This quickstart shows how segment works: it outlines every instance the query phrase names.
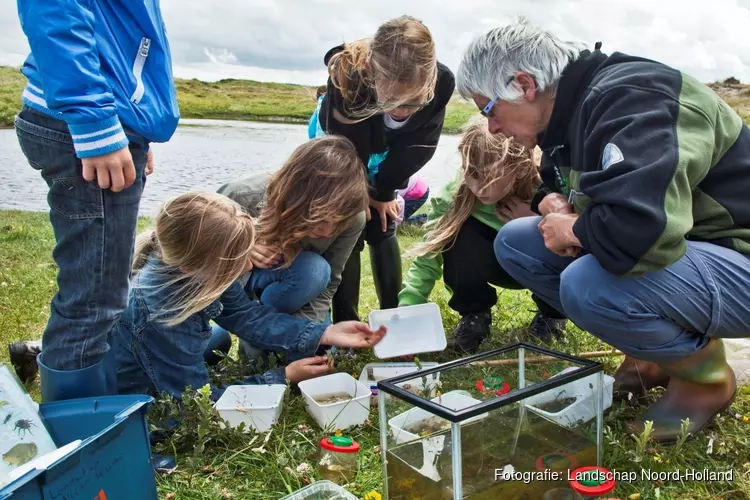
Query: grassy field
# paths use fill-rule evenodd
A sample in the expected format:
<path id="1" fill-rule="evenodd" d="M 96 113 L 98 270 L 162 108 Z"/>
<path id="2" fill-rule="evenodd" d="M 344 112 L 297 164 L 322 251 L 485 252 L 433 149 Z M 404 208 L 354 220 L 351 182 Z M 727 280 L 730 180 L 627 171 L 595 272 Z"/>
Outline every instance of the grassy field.
<path id="1" fill-rule="evenodd" d="M 302 399 L 294 389 L 287 395 L 281 419 L 269 435 L 259 436 L 221 429 L 216 414 L 200 394 L 188 399 L 182 415 L 183 424 L 171 440 L 158 447 L 158 451 L 177 455 L 178 468 L 170 475 L 158 477 L 160 496 L 167 499 L 277 499 L 319 478 L 317 467 L 318 442 L 325 435 L 305 412 Z M 721 416 L 710 430 L 680 446 L 664 447 L 628 435 L 623 429 L 623 421 L 643 409 L 628 403 L 613 406 L 605 415 L 604 466 L 611 470 L 636 471 L 639 475 L 636 481 L 619 483 L 612 496 L 622 498 L 699 500 L 712 499 L 750 499 L 750 423 L 742 418 L 750 415 L 750 388 L 745 387 L 729 413 Z M 56 269 L 50 255 L 54 241 L 46 214 L 0 210 L 0 347 L 15 339 L 35 339 L 39 337 L 49 313 L 49 301 L 56 289 L 55 278 Z M 527 340 L 525 329 L 533 314 L 533 305 L 527 292 L 499 291 L 499 301 L 493 312 L 493 336 L 482 349 L 490 349 L 518 340 Z M 382 469 L 377 447 L 380 443 L 377 411 L 372 410 L 369 423 L 347 433 L 362 445 L 357 477 L 347 488 L 361 499 L 371 492 L 382 493 Z M 712 471 L 734 470 L 733 482 L 649 481 L 640 480 L 640 470 L 669 471 L 706 468 Z M 551 347 L 569 353 L 606 349 L 598 340 L 569 325 L 565 338 Z M 364 251 L 361 308 L 363 317 L 377 305 L 367 255 Z M 440 283 L 431 297 L 441 308 L 446 331 L 451 331 L 459 317 L 447 307 L 448 294 Z M 373 357 L 369 352 L 340 362 L 337 370 L 358 373 Z M 421 231 L 411 229 L 400 234 L 401 248 L 408 248 L 421 237 Z M 173 413 L 176 409 L 167 402 L 160 402 L 152 412 L 151 417 Z M 451 357 L 446 353 L 422 356 L 422 361 L 447 361 Z M 616 368 L 616 360 L 602 359 L 609 373 Z M 236 364 L 228 363 L 225 371 L 214 376 L 224 379 Z M 0 350 L 0 361 L 7 361 L 7 350 Z M 36 386 L 30 386 L 31 393 L 38 394 Z"/>
<path id="2" fill-rule="evenodd" d="M 315 108 L 315 87 L 276 83 L 263 83 L 254 81 L 229 79 L 212 83 L 195 80 L 176 79 L 176 84 L 180 109 L 182 118 L 275 121 L 306 123 Z M 25 83 L 25 79 L 16 68 L 4 67 L 0 66 L 0 128 L 8 128 L 13 126 L 13 118 L 20 106 L 20 95 Z M 466 102 L 455 95 L 449 104 L 444 129 L 445 133 L 456 133 L 476 111 L 475 106 Z"/>

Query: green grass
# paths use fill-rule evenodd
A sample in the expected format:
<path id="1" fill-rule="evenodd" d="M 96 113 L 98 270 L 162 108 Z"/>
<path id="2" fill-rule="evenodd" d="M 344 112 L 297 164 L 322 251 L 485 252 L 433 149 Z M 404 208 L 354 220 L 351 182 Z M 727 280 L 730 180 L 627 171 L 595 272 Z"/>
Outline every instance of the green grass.
<path id="1" fill-rule="evenodd" d="M 14 116 L 18 113 L 21 103 L 21 93 L 26 83 L 25 78 L 18 69 L 0 66 L 0 128 L 9 128 L 13 126 Z"/>
<path id="2" fill-rule="evenodd" d="M 212 83 L 195 80 L 176 79 L 176 85 L 180 109 L 182 118 L 271 121 L 306 123 L 315 108 L 315 87 L 277 83 L 265 83 L 247 80 L 227 79 Z M 8 128 L 13 126 L 13 118 L 20 106 L 20 96 L 26 81 L 17 68 L 4 67 L 0 66 L 0 128 Z M 456 133 L 467 121 L 469 117 L 476 114 L 476 107 L 455 95 L 449 104 L 444 129 L 445 133 Z"/>
<path id="3" fill-rule="evenodd" d="M 240 498 L 245 499 L 276 499 L 318 478 L 317 464 L 318 442 L 325 435 L 306 413 L 300 396 L 293 390 L 287 395 L 281 420 L 267 438 L 230 430 L 221 430 L 213 410 L 200 397 L 190 400 L 182 415 L 185 422 L 176 435 L 156 450 L 176 454 L 179 468 L 170 475 L 157 477 L 161 498 L 198 499 Z M 623 431 L 623 422 L 644 409 L 624 403 L 611 409 L 606 415 L 605 454 L 604 467 L 621 471 L 697 469 L 716 471 L 735 469 L 733 483 L 689 482 L 654 483 L 642 480 L 619 484 L 612 495 L 623 499 L 637 493 L 644 499 L 750 499 L 750 424 L 740 417 L 750 415 L 750 388 L 745 387 L 728 415 L 722 415 L 711 429 L 680 447 L 663 447 L 650 442 L 639 443 Z M 0 347 L 16 339 L 35 339 L 40 336 L 49 312 L 49 301 L 55 291 L 55 266 L 50 258 L 54 240 L 46 214 L 0 210 Z M 493 312 L 493 336 L 483 348 L 488 349 L 526 338 L 523 330 L 532 317 L 533 304 L 527 292 L 506 291 L 499 291 L 498 303 Z M 380 444 L 377 411 L 370 413 L 371 422 L 348 433 L 361 444 L 358 475 L 348 489 L 360 498 L 370 491 L 382 492 L 382 467 L 375 447 Z M 569 325 L 567 336 L 552 348 L 569 353 L 606 349 L 597 339 Z M 367 255 L 364 251 L 361 308 L 363 317 L 377 305 Z M 451 331 L 459 317 L 446 306 L 449 295 L 440 283 L 431 297 L 441 308 L 446 331 Z M 338 370 L 359 373 L 363 365 L 374 358 L 369 354 L 359 354 L 357 358 L 344 360 L 338 366 Z M 412 229 L 399 234 L 402 249 L 408 248 L 421 237 L 421 231 Z M 152 418 L 170 412 L 169 402 L 160 402 L 152 412 Z M 447 361 L 449 354 L 425 355 L 422 360 Z M 616 359 L 602 359 L 610 374 L 616 366 Z M 7 350 L 0 350 L 0 361 L 7 361 Z M 713 439 L 713 452 L 707 454 L 709 439 Z M 36 386 L 31 385 L 32 394 L 38 394 Z M 312 468 L 306 473 L 303 464 Z"/>

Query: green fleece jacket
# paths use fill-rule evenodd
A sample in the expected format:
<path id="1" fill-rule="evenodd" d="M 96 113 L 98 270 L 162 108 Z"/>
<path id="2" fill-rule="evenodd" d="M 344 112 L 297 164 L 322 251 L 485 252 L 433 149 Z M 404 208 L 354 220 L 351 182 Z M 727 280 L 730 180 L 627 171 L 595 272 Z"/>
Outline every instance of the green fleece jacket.
<path id="1" fill-rule="evenodd" d="M 442 278 L 443 258 L 441 253 L 434 257 L 424 256 L 415 258 L 409 269 L 404 287 L 399 294 L 399 306 L 423 304 L 427 302 L 430 294 L 434 287 L 436 281 Z M 454 198 L 460 184 L 460 175 L 443 188 L 438 195 L 430 199 L 431 204 L 428 214 L 428 221 L 433 221 L 443 216 L 453 202 Z M 476 200 L 471 216 L 498 231 L 504 223 L 496 214 L 495 205 L 486 205 Z"/>

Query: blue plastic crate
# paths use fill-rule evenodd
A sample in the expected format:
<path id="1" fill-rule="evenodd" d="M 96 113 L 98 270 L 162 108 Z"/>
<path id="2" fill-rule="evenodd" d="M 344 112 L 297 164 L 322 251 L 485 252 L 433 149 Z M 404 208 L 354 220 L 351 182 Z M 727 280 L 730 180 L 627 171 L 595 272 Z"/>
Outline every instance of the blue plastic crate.
<path id="1" fill-rule="evenodd" d="M 55 462 L 45 470 L 32 470 L 0 490 L 0 500 L 79 500 L 153 500 L 157 499 L 156 483 L 151 462 L 151 451 L 148 428 L 145 415 L 154 398 L 141 395 L 122 395 L 80 399 L 40 404 L 40 412 L 55 443 L 59 448 L 77 439 L 82 439 L 80 446 Z"/>

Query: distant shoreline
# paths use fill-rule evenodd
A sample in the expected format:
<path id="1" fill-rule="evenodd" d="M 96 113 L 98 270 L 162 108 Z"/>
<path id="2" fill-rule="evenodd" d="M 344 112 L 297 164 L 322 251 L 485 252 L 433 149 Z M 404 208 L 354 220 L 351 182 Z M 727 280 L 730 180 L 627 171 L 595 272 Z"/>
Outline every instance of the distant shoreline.
<path id="1" fill-rule="evenodd" d="M 316 87 L 310 86 L 231 79 L 209 82 L 197 80 L 175 79 L 178 101 L 182 118 L 193 119 L 247 121 L 278 123 L 307 124 L 316 106 Z M 0 66 L 0 129 L 13 128 L 13 120 L 21 106 L 20 95 L 27 81 L 17 68 Z M 750 86 L 725 82 L 709 84 L 743 119 L 746 123 L 750 123 Z M 457 134 L 470 118 L 479 115 L 475 105 L 455 93 L 447 105 L 443 134 Z"/>
<path id="2" fill-rule="evenodd" d="M 181 118 L 191 119 L 250 121 L 280 123 L 307 124 L 316 106 L 316 87 L 299 85 L 228 79 L 212 82 L 194 80 L 175 79 Z M 0 129 L 13 129 L 13 121 L 21 106 L 20 96 L 27 81 L 17 68 L 0 66 Z M 455 135 L 470 118 L 478 113 L 476 107 L 455 94 L 448 105 L 443 133 Z"/>

